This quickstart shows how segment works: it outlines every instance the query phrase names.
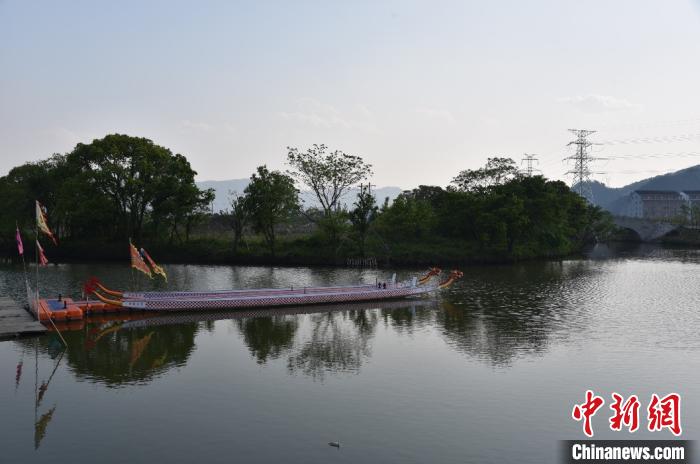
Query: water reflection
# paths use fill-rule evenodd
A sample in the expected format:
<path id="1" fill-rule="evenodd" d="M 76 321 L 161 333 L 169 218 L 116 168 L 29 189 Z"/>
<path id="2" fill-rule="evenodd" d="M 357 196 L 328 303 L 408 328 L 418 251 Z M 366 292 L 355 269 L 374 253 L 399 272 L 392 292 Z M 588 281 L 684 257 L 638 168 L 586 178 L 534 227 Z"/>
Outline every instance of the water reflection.
<path id="1" fill-rule="evenodd" d="M 358 372 L 364 360 L 371 355 L 370 341 L 374 334 L 379 317 L 376 311 L 366 310 L 337 313 L 327 313 L 311 315 L 310 320 L 311 325 L 310 336 L 299 345 L 289 357 L 287 366 L 290 373 L 300 373 L 310 377 L 315 380 L 323 380 L 328 373 L 349 372 Z"/>
<path id="2" fill-rule="evenodd" d="M 590 382 L 590 369 L 595 369 L 597 388 L 618 388 L 627 392 L 646 386 L 668 392 L 678 387 L 687 398 L 698 398 L 693 358 L 700 351 L 698 293 L 694 290 L 700 266 L 698 251 L 655 250 L 644 256 L 466 268 L 464 280 L 435 298 L 339 306 L 163 315 L 139 314 L 140 320 L 76 324 L 65 333 L 70 345 L 52 378 L 61 347 L 49 337 L 0 343 L 0 361 L 5 378 L 0 384 L 0 411 L 13 425 L 4 429 L 0 445 L 6 462 L 48 461 L 60 456 L 79 463 L 102 454 L 106 462 L 133 462 L 162 459 L 179 462 L 212 461 L 235 454 L 245 461 L 328 462 L 327 441 L 339 439 L 350 444 L 341 451 L 346 461 L 391 462 L 405 459 L 427 463 L 438 448 L 443 462 L 554 462 L 555 437 L 581 432 L 563 412 Z M 202 266 L 171 266 L 175 288 L 220 288 L 244 286 L 247 278 L 264 286 L 326 281 L 347 283 L 374 279 L 373 275 L 339 270 L 269 269 Z M 90 275 L 107 275 L 111 268 L 65 265 L 46 272 L 47 285 L 54 293 Z M 0 294 L 22 295 L 22 281 L 0 269 Z M 523 420 L 537 411 L 537 426 L 523 428 Z M 103 430 L 117 431 L 118 440 L 104 439 Z M 38 376 L 33 372 L 35 347 L 39 363 Z M 115 269 L 108 281 L 118 281 L 121 273 Z M 503 442 L 503 434 L 520 438 Z M 690 413 L 688 431 L 696 426 Z M 401 394 L 376 394 L 395 389 Z"/>
<path id="3" fill-rule="evenodd" d="M 441 296 L 439 308 L 434 312 L 435 322 L 449 346 L 474 358 L 494 366 L 508 366 L 517 358 L 525 356 L 539 356 L 547 349 L 553 335 L 564 336 L 569 329 L 585 326 L 587 315 L 581 312 L 582 297 L 595 290 L 587 287 L 594 285 L 601 271 L 583 261 L 564 261 L 560 262 L 532 263 L 515 266 L 497 266 L 467 271 L 465 280 Z"/>
<path id="4" fill-rule="evenodd" d="M 277 359 L 285 360 L 288 373 L 322 381 L 328 375 L 358 372 L 372 353 L 372 342 L 381 321 L 383 329 L 399 336 L 411 335 L 419 328 L 435 329 L 450 347 L 480 361 L 496 366 L 507 366 L 518 357 L 539 355 L 547 349 L 553 334 L 586 322 L 586 315 L 579 312 L 579 302 L 571 299 L 586 293 L 593 277 L 601 273 L 599 268 L 582 260 L 466 269 L 464 280 L 439 297 L 397 301 L 245 311 L 181 313 L 135 316 L 134 320 L 91 324 L 66 334 L 68 341 L 67 362 L 77 377 L 100 382 L 112 387 L 133 383 L 149 382 L 174 366 L 185 365 L 195 346 L 195 338 L 200 330 L 214 332 L 216 320 L 230 319 L 255 363 L 262 365 Z M 211 287 L 224 288 L 234 280 L 238 286 L 263 287 L 330 283 L 341 279 L 342 270 L 316 269 L 300 274 L 297 269 L 275 268 L 222 268 L 201 265 L 197 270 L 216 281 Z M 182 266 L 172 272 L 173 279 L 181 284 L 196 287 L 190 266 Z M 41 339 L 42 349 L 50 353 L 56 349 L 50 337 Z M 371 275 L 359 274 L 360 280 L 371 280 Z"/>
<path id="5" fill-rule="evenodd" d="M 47 432 L 47 428 L 53 417 L 57 407 L 55 403 L 47 410 L 39 415 L 44 398 L 48 391 L 52 381 L 63 359 L 65 352 L 64 350 L 57 351 L 53 350 L 49 351 L 51 359 L 55 360 L 53 368 L 47 379 L 43 379 L 39 385 L 39 352 L 40 346 L 38 339 L 34 341 L 35 361 L 34 407 L 34 449 L 38 450 Z M 19 384 L 21 370 L 18 370 L 17 385 Z M 49 339 L 58 339 L 54 335 Z"/>
<path id="6" fill-rule="evenodd" d="M 417 300 L 244 311 L 185 313 L 147 316 L 142 314 L 132 321 L 110 321 L 100 324 L 90 324 L 78 330 L 65 333 L 69 346 L 66 352 L 67 363 L 76 376 L 116 387 L 133 383 L 148 383 L 173 367 L 186 364 L 195 346 L 195 338 L 200 330 L 214 331 L 216 320 L 229 319 L 239 333 L 253 360 L 262 366 L 272 360 L 285 359 L 288 374 L 305 376 L 321 382 L 329 375 L 359 372 L 362 366 L 372 355 L 372 342 L 379 326 L 400 336 L 411 335 L 419 328 L 435 328 L 451 348 L 494 366 L 506 366 L 519 356 L 536 355 L 547 349 L 550 334 L 566 321 L 561 318 L 567 313 L 550 298 L 573 275 L 581 276 L 589 271 L 574 265 L 557 264 L 544 267 L 535 283 L 528 272 L 515 268 L 507 272 L 492 270 L 510 283 L 504 287 L 496 276 L 488 280 L 467 280 L 463 285 L 439 298 L 425 298 Z M 41 349 L 50 354 L 57 349 L 52 337 L 40 338 Z M 22 364 L 17 367 L 18 377 Z"/>
<path id="7" fill-rule="evenodd" d="M 408 306 L 397 308 L 382 308 L 382 318 L 385 326 L 389 327 L 399 334 L 411 335 L 416 328 L 428 326 L 434 319 L 434 311 L 440 307 L 439 301 L 436 299 L 431 300 L 419 305 L 413 304 Z"/>
<path id="8" fill-rule="evenodd" d="M 115 387 L 136 382 L 140 383 L 147 382 L 162 374 L 172 367 L 185 364 L 195 346 L 194 341 L 199 326 L 191 323 L 174 326 L 159 327 L 156 331 L 145 327 L 130 327 L 131 322 L 114 321 L 103 324 L 88 325 L 84 329 L 63 333 L 69 346 L 65 350 L 66 362 L 76 377 L 99 382 L 111 387 Z M 61 346 L 54 335 L 36 339 L 40 352 L 48 354 L 53 358 L 58 350 L 62 351 Z M 21 340 L 16 343 L 27 344 L 32 341 Z"/>
<path id="9" fill-rule="evenodd" d="M 521 356 L 526 353 L 533 354 L 542 352 L 547 347 L 547 334 L 546 327 L 542 327 L 538 330 L 532 330 L 533 324 L 526 323 L 515 318 L 504 318 L 497 315 L 493 316 L 475 311 L 468 311 L 446 302 L 436 314 L 436 323 L 442 330 L 442 334 L 453 348 L 466 353 L 478 359 L 496 366 L 508 366 L 516 356 Z"/>
<path id="10" fill-rule="evenodd" d="M 258 364 L 263 364 L 270 359 L 277 359 L 286 351 L 291 349 L 298 326 L 297 318 L 285 316 L 270 316 L 235 320 L 245 342 L 251 353 L 256 359 Z"/>

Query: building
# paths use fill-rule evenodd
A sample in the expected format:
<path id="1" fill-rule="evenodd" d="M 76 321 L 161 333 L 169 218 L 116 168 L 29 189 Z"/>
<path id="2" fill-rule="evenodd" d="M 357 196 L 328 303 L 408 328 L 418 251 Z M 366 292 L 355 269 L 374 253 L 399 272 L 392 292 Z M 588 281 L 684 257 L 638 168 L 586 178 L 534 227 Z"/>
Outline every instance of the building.
<path id="1" fill-rule="evenodd" d="M 684 216 L 688 216 L 692 206 L 700 207 L 700 191 L 690 191 L 652 190 L 636 190 L 630 196 L 630 200 L 627 210 L 627 216 L 649 219 L 655 219 L 674 220 Z"/>
<path id="2" fill-rule="evenodd" d="M 696 211 L 700 210 L 700 190 L 686 190 L 682 193 L 684 193 L 688 196 L 689 204 L 691 211 Z"/>

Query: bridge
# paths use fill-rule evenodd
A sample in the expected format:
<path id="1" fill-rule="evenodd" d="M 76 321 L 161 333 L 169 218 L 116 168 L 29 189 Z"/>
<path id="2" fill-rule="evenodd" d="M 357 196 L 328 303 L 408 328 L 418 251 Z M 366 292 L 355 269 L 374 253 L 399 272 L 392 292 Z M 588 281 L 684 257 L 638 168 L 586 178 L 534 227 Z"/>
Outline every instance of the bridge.
<path id="1" fill-rule="evenodd" d="M 613 221 L 617 227 L 629 229 L 635 232 L 640 238 L 644 242 L 652 241 L 662 237 L 672 231 L 678 229 L 681 225 L 667 222 L 642 218 L 619 216 L 614 216 Z"/>

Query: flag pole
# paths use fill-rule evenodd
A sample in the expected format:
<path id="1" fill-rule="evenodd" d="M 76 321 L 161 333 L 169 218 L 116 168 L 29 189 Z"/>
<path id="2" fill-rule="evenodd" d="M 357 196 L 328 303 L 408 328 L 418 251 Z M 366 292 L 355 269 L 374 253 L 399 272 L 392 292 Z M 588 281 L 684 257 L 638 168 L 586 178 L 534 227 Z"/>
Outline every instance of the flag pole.
<path id="1" fill-rule="evenodd" d="M 137 291 L 136 286 L 136 277 L 134 271 L 133 263 L 133 259 L 131 257 L 131 250 L 132 244 L 131 237 L 129 237 L 129 244 L 130 266 L 130 282 L 132 291 Z"/>
<path id="2" fill-rule="evenodd" d="M 39 313 L 39 254 L 38 243 L 39 231 L 38 218 L 37 223 L 35 227 L 35 249 L 36 271 L 35 296 L 35 309 L 37 320 L 40 320 Z M 35 206 L 38 208 L 38 205 Z"/>
<path id="3" fill-rule="evenodd" d="M 28 303 L 31 307 L 31 295 L 29 289 L 27 269 L 26 261 L 24 253 L 24 246 L 22 243 L 22 247 L 20 255 L 22 260 L 23 268 L 25 283 L 25 288 L 27 295 Z M 19 248 L 21 241 L 21 235 L 19 231 L 18 225 L 18 221 L 16 219 L 16 232 L 20 242 L 17 244 Z"/>
<path id="4" fill-rule="evenodd" d="M 36 317 L 40 322 L 39 309 L 40 306 L 39 301 L 39 244 L 38 240 L 39 234 L 39 230 L 38 217 L 36 221 L 35 236 L 36 279 L 36 297 L 35 301 L 36 307 Z M 67 343 L 62 335 L 60 331 L 56 326 L 51 316 L 45 308 L 44 311 L 49 321 L 58 335 L 64 346 L 64 347 L 68 347 Z M 37 200 L 36 208 L 39 208 Z"/>

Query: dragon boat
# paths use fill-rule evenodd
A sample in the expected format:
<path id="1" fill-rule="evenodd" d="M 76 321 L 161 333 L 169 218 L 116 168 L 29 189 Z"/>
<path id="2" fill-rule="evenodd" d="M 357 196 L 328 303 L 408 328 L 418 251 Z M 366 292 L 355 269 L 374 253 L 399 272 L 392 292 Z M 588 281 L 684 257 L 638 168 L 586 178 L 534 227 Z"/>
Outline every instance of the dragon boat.
<path id="1" fill-rule="evenodd" d="M 372 285 L 363 285 L 320 287 L 297 287 L 270 289 L 248 289 L 211 291 L 123 292 L 110 289 L 95 279 L 91 279 L 86 286 L 86 290 L 97 297 L 102 303 L 109 306 L 131 310 L 158 311 L 179 311 L 291 306 L 356 302 L 403 298 L 430 293 L 449 286 L 463 275 L 460 271 L 454 270 L 442 281 L 434 282 L 432 278 L 441 274 L 440 269 L 432 268 L 423 277 L 397 283 L 394 278 L 389 282 Z"/>

